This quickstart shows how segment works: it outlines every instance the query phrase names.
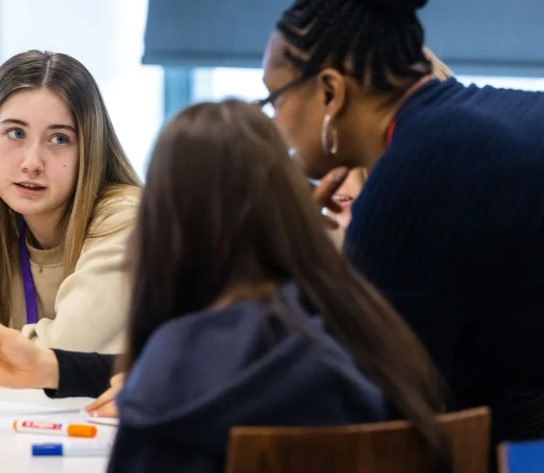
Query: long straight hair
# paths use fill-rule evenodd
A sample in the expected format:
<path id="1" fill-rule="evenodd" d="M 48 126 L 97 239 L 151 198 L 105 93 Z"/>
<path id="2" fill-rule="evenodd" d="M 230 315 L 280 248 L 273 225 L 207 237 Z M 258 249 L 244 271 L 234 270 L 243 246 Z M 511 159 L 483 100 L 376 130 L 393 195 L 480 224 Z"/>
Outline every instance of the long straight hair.
<path id="1" fill-rule="evenodd" d="M 75 191 L 57 230 L 64 252 L 64 272 L 66 276 L 74 270 L 98 204 L 101 200 L 117 194 L 136 193 L 140 183 L 121 146 L 96 83 L 89 71 L 77 60 L 67 55 L 33 50 L 13 56 L 0 67 L 0 107 L 14 92 L 24 89 L 37 89 L 46 88 L 63 99 L 70 109 L 76 124 L 79 146 L 78 155 L 79 163 Z M 0 323 L 9 324 L 13 280 L 15 273 L 14 268 L 18 268 L 18 233 L 15 212 L 0 199 Z M 104 212 L 110 211 L 105 207 Z"/>
<path id="2" fill-rule="evenodd" d="M 253 106 L 237 101 L 227 101 L 217 104 L 200 104 L 187 109 L 176 116 L 161 133 L 152 156 L 133 240 L 133 275 L 134 289 L 130 312 L 128 368 L 134 363 L 153 331 L 166 320 L 210 307 L 228 289 L 247 282 L 262 281 L 282 282 L 293 280 L 322 315 L 329 330 L 353 356 L 359 367 L 374 380 L 435 449 L 439 449 L 441 437 L 433 415 L 442 408 L 441 386 L 431 362 L 422 346 L 403 321 L 373 287 L 340 256 L 323 229 L 319 211 L 302 174 L 289 157 L 286 147 L 273 122 Z"/>

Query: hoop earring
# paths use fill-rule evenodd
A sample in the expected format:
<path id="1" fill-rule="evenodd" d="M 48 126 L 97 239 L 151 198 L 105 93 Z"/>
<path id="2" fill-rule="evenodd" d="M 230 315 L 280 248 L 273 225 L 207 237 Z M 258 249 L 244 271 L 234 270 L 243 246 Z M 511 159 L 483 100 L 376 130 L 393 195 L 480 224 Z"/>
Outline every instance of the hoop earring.
<path id="1" fill-rule="evenodd" d="M 331 116 L 327 114 L 324 117 L 322 126 L 321 137 L 322 146 L 324 154 L 328 156 L 333 156 L 337 153 L 338 149 L 338 134 L 336 129 L 332 127 L 332 146 L 329 146 L 329 139 L 328 139 L 330 123 L 331 123 Z"/>

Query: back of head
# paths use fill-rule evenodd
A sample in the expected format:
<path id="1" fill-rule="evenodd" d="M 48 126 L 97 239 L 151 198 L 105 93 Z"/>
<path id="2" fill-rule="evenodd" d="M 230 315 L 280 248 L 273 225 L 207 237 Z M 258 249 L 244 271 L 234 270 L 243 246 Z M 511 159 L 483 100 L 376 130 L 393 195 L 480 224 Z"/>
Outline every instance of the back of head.
<path id="1" fill-rule="evenodd" d="M 359 367 L 377 383 L 404 414 L 413 421 L 424 437 L 437 449 L 441 441 L 433 414 L 441 408 L 440 392 L 432 364 L 414 335 L 392 309 L 364 279 L 360 277 L 338 253 L 324 231 L 317 206 L 311 196 L 307 182 L 290 158 L 285 145 L 272 121 L 255 107 L 234 100 L 217 104 L 202 104 L 191 107 L 177 115 L 161 133 L 152 156 L 134 238 L 134 289 L 130 315 L 129 366 L 136 360 L 154 329 L 167 320 L 208 308 L 228 289 L 242 283 L 295 281 L 323 317 L 329 329 L 353 356 Z"/>
<path id="2" fill-rule="evenodd" d="M 416 11 L 426 4 L 427 0 L 297 0 L 282 16 L 277 27 L 293 50 L 287 51 L 287 56 L 294 65 L 300 69 L 303 76 L 310 76 L 317 73 L 322 67 L 333 67 L 344 73 L 352 75 L 363 83 L 370 85 L 377 91 L 388 91 L 394 88 L 396 80 L 404 81 L 417 80 L 431 72 L 431 65 L 423 52 L 424 36 L 422 27 L 416 16 Z"/>
<path id="3" fill-rule="evenodd" d="M 163 319 L 208 307 L 230 286 L 250 281 L 267 280 L 281 281 L 291 276 L 288 263 L 295 238 L 305 239 L 306 235 L 298 233 L 307 213 L 317 214 L 316 206 L 305 192 L 305 180 L 297 168 L 292 164 L 282 138 L 273 123 L 256 107 L 237 101 L 228 101 L 221 103 L 207 103 L 190 107 L 176 116 L 165 128 L 158 139 L 148 171 L 136 234 L 136 288 L 132 314 L 142 313 L 134 322 L 157 325 Z M 152 328 L 142 331 L 133 325 L 132 329 L 149 336 Z M 140 339 L 133 347 L 138 352 L 143 345 Z"/>

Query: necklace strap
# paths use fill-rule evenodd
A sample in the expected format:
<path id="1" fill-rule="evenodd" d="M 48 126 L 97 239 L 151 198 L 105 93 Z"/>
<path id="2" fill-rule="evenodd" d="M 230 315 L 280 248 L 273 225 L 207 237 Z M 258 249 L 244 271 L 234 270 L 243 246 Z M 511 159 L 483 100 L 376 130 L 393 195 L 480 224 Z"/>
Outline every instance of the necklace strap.
<path id="1" fill-rule="evenodd" d="M 393 120 L 389 125 L 387 129 L 386 136 L 387 145 L 390 146 L 392 142 L 394 132 L 396 124 L 397 123 Z"/>
<path id="2" fill-rule="evenodd" d="M 25 301 L 27 319 L 27 323 L 30 324 L 37 323 L 38 319 L 38 313 L 35 288 L 30 265 L 30 259 L 26 242 L 27 226 L 22 217 L 18 221 L 19 233 L 19 256 L 22 278 Z"/>

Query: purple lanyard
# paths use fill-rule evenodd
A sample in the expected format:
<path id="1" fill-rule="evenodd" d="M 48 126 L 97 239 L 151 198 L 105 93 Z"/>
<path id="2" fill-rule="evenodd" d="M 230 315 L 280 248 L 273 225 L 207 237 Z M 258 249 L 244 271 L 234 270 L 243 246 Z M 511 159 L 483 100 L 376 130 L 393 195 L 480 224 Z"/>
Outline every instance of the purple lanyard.
<path id="1" fill-rule="evenodd" d="M 29 254 L 26 243 L 26 234 L 27 228 L 23 218 L 20 218 L 19 225 L 19 255 L 23 284 L 27 317 L 27 324 L 37 323 L 38 319 L 38 314 L 35 289 L 31 271 Z"/>

